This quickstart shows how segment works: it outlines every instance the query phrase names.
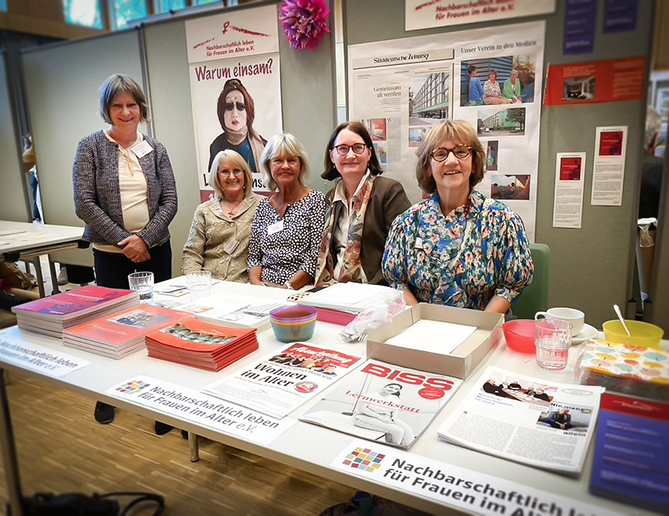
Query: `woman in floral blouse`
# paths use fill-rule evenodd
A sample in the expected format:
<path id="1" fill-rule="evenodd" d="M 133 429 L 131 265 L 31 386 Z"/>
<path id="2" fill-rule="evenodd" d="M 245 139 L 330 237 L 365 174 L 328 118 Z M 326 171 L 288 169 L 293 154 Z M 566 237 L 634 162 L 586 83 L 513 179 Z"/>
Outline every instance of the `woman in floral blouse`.
<path id="1" fill-rule="evenodd" d="M 382 263 L 383 272 L 390 285 L 404 290 L 409 305 L 424 302 L 504 313 L 509 311 L 511 303 L 532 280 L 533 266 L 528 239 L 521 219 L 504 204 L 486 197 L 472 189 L 484 176 L 485 152 L 472 127 L 466 122 L 449 120 L 432 130 L 419 146 L 416 174 L 419 185 L 431 197 L 413 206 L 395 220 L 389 234 Z"/>

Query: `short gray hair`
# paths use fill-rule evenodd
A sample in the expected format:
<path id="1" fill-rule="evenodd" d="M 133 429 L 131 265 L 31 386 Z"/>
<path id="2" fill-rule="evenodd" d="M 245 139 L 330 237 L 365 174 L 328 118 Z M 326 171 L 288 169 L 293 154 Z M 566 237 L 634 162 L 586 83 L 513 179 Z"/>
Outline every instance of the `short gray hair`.
<path id="1" fill-rule="evenodd" d="M 110 109 L 114 101 L 119 94 L 125 92 L 130 93 L 134 98 L 140 108 L 140 122 L 149 122 L 148 109 L 148 103 L 144 94 L 141 88 L 137 82 L 129 76 L 121 74 L 114 74 L 107 78 L 101 86 L 99 90 L 100 100 L 100 115 L 106 123 L 113 125 L 110 114 Z"/>
<path id="2" fill-rule="evenodd" d="M 662 130 L 662 121 L 660 113 L 655 108 L 648 106 L 645 126 L 644 147 L 647 150 L 652 150 L 651 147 L 657 135 L 661 134 Z"/>
<path id="3" fill-rule="evenodd" d="M 265 147 L 261 157 L 261 170 L 263 177 L 263 181 L 270 191 L 274 192 L 278 191 L 278 187 L 271 174 L 271 162 L 279 156 L 290 156 L 298 159 L 301 165 L 299 177 L 300 184 L 304 185 L 304 179 L 310 175 L 311 171 L 307 152 L 303 145 L 291 134 L 282 132 L 269 139 Z"/>

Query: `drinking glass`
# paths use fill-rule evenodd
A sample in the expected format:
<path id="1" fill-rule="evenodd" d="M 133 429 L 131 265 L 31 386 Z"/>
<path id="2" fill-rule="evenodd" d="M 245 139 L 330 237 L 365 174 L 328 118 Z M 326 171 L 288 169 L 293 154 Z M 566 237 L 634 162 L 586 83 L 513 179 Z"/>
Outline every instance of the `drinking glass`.
<path id="1" fill-rule="evenodd" d="M 564 369 L 567 366 L 569 350 L 571 343 L 571 336 L 572 324 L 563 320 L 551 317 L 544 319 L 535 320 L 535 339 L 537 364 L 544 369 L 556 371 Z"/>
<path id="2" fill-rule="evenodd" d="M 148 272 L 135 272 L 128 275 L 129 289 L 139 293 L 140 303 L 144 304 L 149 303 L 153 300 L 154 276 L 153 272 Z"/>
<path id="3" fill-rule="evenodd" d="M 189 288 L 192 302 L 209 296 L 211 292 L 212 277 L 210 271 L 206 270 L 203 270 L 191 273 L 186 275 L 188 288 Z"/>

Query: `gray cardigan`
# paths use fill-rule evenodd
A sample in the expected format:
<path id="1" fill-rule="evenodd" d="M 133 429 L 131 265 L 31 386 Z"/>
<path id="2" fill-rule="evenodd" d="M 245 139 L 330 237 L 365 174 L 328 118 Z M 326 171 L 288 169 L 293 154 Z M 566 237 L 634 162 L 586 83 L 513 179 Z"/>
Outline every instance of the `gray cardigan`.
<path id="1" fill-rule="evenodd" d="M 81 140 L 78 147 L 73 170 L 75 214 L 87 224 L 83 238 L 87 242 L 115 245 L 131 235 L 124 227 L 119 181 L 118 161 L 118 145 L 108 139 L 102 130 Z M 146 176 L 148 189 L 148 204 L 150 221 L 138 235 L 151 247 L 163 244 L 170 239 L 168 228 L 177 211 L 177 197 L 175 179 L 167 152 L 163 145 L 154 139 L 144 136 L 145 140 L 155 150 L 138 159 Z"/>

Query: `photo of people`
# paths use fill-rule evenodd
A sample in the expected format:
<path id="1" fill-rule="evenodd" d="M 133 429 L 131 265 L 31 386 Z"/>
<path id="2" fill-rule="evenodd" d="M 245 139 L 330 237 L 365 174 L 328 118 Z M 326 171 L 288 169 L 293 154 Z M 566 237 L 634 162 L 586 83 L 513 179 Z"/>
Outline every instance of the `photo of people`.
<path id="1" fill-rule="evenodd" d="M 428 133 L 428 127 L 409 127 L 409 147 L 413 148 L 417 148 Z"/>
<path id="2" fill-rule="evenodd" d="M 493 175 L 491 179 L 491 198 L 499 200 L 529 200 L 531 175 Z"/>
<path id="3" fill-rule="evenodd" d="M 592 418 L 592 411 L 591 407 L 569 406 L 556 403 L 551 405 L 548 409 L 540 414 L 537 421 L 537 426 L 548 427 L 559 430 L 566 430 L 585 433 L 590 425 Z"/>
<path id="4" fill-rule="evenodd" d="M 502 105 L 534 102 L 535 60 L 533 56 L 527 55 L 517 55 L 492 58 L 463 60 L 461 64 L 460 81 L 460 107 L 491 105 Z"/>
<path id="5" fill-rule="evenodd" d="M 388 142 L 374 142 L 374 148 L 381 164 L 384 165 L 388 163 L 388 155 L 387 148 Z"/>
<path id="6" fill-rule="evenodd" d="M 115 317 L 110 318 L 109 321 L 126 326 L 144 329 L 150 328 L 159 324 L 161 324 L 169 320 L 169 316 L 163 316 L 156 314 L 146 312 L 143 310 L 140 309 L 125 313 Z"/>
<path id="7" fill-rule="evenodd" d="M 498 171 L 498 156 L 499 142 L 496 140 L 485 142 L 486 153 L 487 171 Z"/>
<path id="8" fill-rule="evenodd" d="M 480 109 L 478 113 L 477 130 L 477 134 L 481 136 L 500 136 L 525 135 L 525 123 L 526 113 L 525 108 L 508 108 L 500 110 Z"/>
<path id="9" fill-rule="evenodd" d="M 542 404 L 550 404 L 554 398 L 550 393 L 555 393 L 557 389 L 553 386 L 541 385 L 535 383 L 524 385 L 518 379 L 510 376 L 495 378 L 487 378 L 481 385 L 481 392 L 509 400 L 525 403 Z"/>
<path id="10" fill-rule="evenodd" d="M 230 149 L 239 153 L 249 165 L 253 173 L 257 173 L 261 155 L 267 141 L 253 129 L 253 122 L 255 118 L 255 105 L 252 97 L 239 79 L 229 79 L 224 85 L 217 102 L 217 114 L 223 132 L 212 141 L 209 150 L 209 167 L 211 167 L 214 158 L 220 151 Z"/>

